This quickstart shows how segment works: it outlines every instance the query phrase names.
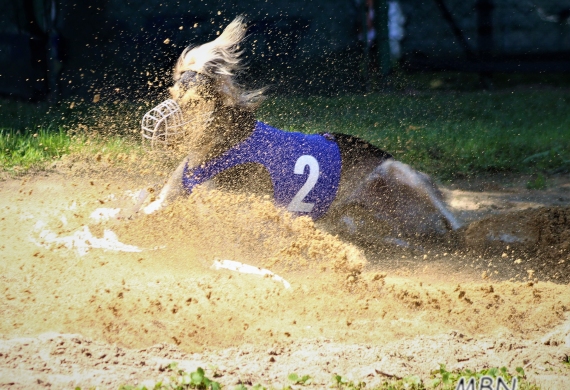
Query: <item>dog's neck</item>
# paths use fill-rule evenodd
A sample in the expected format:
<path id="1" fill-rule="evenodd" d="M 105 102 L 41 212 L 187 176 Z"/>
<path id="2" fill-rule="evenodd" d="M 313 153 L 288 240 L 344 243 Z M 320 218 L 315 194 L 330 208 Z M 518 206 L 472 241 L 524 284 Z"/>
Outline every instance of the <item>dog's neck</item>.
<path id="1" fill-rule="evenodd" d="M 233 107 L 229 107 L 220 103 L 216 105 L 212 114 L 212 120 L 193 149 L 190 163 L 195 166 L 201 164 L 222 154 L 233 147 L 242 142 L 250 136 L 254 130 L 256 121 L 253 112 L 239 108 Z"/>

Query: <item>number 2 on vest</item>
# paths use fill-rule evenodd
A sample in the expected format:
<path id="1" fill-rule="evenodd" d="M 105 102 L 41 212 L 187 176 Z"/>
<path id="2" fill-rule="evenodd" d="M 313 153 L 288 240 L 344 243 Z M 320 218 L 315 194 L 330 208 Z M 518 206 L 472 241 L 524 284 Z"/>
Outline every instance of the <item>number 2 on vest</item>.
<path id="1" fill-rule="evenodd" d="M 299 212 L 310 213 L 315 205 L 314 203 L 302 202 L 308 193 L 313 189 L 317 182 L 319 177 L 319 164 L 315 157 L 308 155 L 303 155 L 297 159 L 294 169 L 294 174 L 303 175 L 307 165 L 309 168 L 309 174 L 307 180 L 295 195 L 287 207 L 287 210 L 293 212 Z"/>

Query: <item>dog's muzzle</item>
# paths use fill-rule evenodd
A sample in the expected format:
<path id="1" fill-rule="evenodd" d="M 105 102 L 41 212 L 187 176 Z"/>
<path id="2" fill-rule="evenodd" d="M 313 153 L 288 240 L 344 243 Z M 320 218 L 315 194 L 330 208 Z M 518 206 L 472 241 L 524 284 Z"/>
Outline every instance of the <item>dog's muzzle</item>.
<path id="1" fill-rule="evenodd" d="M 180 141 L 184 137 L 186 125 L 191 122 L 185 121 L 183 113 L 179 105 L 173 99 L 168 99 L 147 112 L 143 117 L 141 125 L 142 130 L 141 132 L 143 139 L 149 140 L 152 147 L 172 145 Z"/>
<path id="2" fill-rule="evenodd" d="M 211 113 L 207 112 L 195 115 L 190 120 L 186 119 L 184 114 L 177 102 L 172 99 L 168 99 L 158 105 L 149 111 L 143 116 L 141 126 L 141 134 L 144 140 L 149 140 L 152 148 L 159 147 L 173 146 L 182 141 L 195 126 L 206 125 L 210 122 Z"/>

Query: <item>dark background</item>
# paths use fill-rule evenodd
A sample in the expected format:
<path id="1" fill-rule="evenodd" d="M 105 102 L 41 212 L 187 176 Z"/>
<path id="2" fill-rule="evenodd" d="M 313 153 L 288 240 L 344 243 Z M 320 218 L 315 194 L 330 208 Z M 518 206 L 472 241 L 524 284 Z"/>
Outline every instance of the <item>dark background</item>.
<path id="1" fill-rule="evenodd" d="M 379 44 L 367 49 L 359 38 L 366 15 L 364 0 L 292 1 L 237 1 L 101 0 L 94 2 L 63 0 L 0 0 L 0 94 L 21 99 L 39 100 L 75 97 L 90 99 L 97 94 L 108 100 L 143 97 L 162 93 L 168 84 L 173 64 L 185 46 L 210 41 L 237 15 L 244 14 L 251 25 L 244 58 L 250 69 L 241 78 L 251 86 L 270 84 L 277 93 L 333 93 L 365 90 L 386 85 L 386 72 L 378 67 Z M 493 74 L 513 73 L 543 75 L 570 73 L 570 3 L 566 0 L 429 0 L 424 1 L 402 0 L 400 4 L 406 19 L 401 59 L 392 59 L 393 72 L 459 71 L 479 74 L 482 88 L 491 85 Z M 376 8 L 384 2 L 376 0 Z"/>

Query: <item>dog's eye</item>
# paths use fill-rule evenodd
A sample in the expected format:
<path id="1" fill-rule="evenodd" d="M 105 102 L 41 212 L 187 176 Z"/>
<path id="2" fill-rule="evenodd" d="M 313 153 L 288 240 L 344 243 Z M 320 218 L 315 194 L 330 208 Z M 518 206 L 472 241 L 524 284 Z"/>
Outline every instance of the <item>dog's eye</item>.
<path id="1" fill-rule="evenodd" d="M 205 85 L 208 81 L 208 77 L 193 71 L 187 71 L 182 74 L 178 82 L 183 88 L 187 89 L 196 87 L 201 85 Z"/>
<path id="2" fill-rule="evenodd" d="M 180 83 L 181 87 L 185 89 L 189 89 L 190 87 L 194 85 L 194 84 L 187 80 L 182 80 L 178 83 Z"/>
<path id="3" fill-rule="evenodd" d="M 186 88 L 187 88 L 197 83 L 197 73 L 192 71 L 188 71 L 183 73 L 179 81 L 180 84 Z"/>

